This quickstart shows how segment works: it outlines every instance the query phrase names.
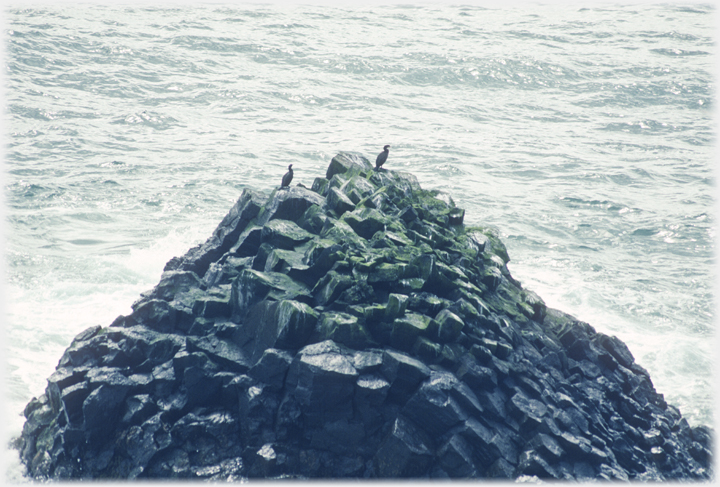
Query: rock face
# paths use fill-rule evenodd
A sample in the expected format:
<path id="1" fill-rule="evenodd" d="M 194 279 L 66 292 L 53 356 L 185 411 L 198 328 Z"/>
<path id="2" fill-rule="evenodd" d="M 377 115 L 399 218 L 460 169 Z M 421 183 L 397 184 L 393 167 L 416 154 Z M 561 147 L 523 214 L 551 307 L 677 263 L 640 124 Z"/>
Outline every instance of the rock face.
<path id="1" fill-rule="evenodd" d="M 508 273 L 508 252 L 493 230 L 463 226 L 464 211 L 421 187 L 412 175 L 374 168 L 358 154 L 340 153 L 310 190 L 296 185 L 265 196 L 247 189 L 207 242 L 168 262 L 159 284 L 133 304 L 133 312 L 104 328 L 97 326 L 77 335 L 60 360 L 44 394 L 27 404 L 25 428 L 16 443 L 31 478 L 172 478 L 239 479 L 260 478 L 515 478 L 656 480 L 711 478 L 711 431 L 704 427 L 691 428 L 676 408 L 666 403 L 623 343 L 564 313 L 547 308 L 537 294 L 525 289 Z"/>

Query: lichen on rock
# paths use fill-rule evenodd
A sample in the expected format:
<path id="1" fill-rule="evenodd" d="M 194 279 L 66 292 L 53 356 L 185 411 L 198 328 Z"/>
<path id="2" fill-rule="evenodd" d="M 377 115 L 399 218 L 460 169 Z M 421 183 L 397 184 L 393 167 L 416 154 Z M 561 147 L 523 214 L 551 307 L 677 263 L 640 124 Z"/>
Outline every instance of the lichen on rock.
<path id="1" fill-rule="evenodd" d="M 691 427 L 676 408 L 667 404 L 625 344 L 562 312 L 547 308 L 540 297 L 513 278 L 508 269 L 509 254 L 495 229 L 464 224 L 465 212 L 448 196 L 422 189 L 414 175 L 374 168 L 361 154 L 339 153 L 310 189 L 294 186 L 264 195 L 247 189 L 206 242 L 169 261 L 158 285 L 133 304 L 133 312 L 104 327 L 96 326 L 78 335 L 63 355 L 43 394 L 26 405 L 24 432 L 16 443 L 29 476 L 38 479 L 101 479 L 172 478 L 226 480 L 258 478 L 507 478 L 650 480 L 711 479 L 711 431 L 705 427 Z"/>

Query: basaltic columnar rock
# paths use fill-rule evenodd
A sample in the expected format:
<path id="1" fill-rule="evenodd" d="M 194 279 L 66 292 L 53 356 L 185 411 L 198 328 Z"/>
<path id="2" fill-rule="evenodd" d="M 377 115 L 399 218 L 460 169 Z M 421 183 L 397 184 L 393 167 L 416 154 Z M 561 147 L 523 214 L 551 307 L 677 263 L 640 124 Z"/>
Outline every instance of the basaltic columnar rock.
<path id="1" fill-rule="evenodd" d="M 711 478 L 711 430 L 692 426 L 654 388 L 647 371 L 637 364 L 625 344 L 560 311 L 547 308 L 537 294 L 523 288 L 507 271 L 508 253 L 494 230 L 463 225 L 464 211 L 436 192 L 422 190 L 413 175 L 373 168 L 367 159 L 355 153 L 339 153 L 310 189 L 298 185 L 265 194 L 246 189 L 207 242 L 168 262 L 159 284 L 133 304 L 133 312 L 105 327 L 97 326 L 80 333 L 62 356 L 44 394 L 27 404 L 25 428 L 16 443 L 29 476 L 39 479 L 168 478 L 212 479 L 287 478 L 515 478 L 656 480 Z"/>

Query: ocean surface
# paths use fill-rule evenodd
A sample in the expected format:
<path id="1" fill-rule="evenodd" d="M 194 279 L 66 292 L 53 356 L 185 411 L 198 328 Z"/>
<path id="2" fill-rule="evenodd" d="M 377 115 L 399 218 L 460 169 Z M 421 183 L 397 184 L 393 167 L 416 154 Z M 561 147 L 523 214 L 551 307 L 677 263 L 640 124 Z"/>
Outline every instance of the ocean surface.
<path id="1" fill-rule="evenodd" d="M 3 337 L 5 442 L 22 431 L 24 404 L 44 391 L 47 379 L 74 336 L 92 325 L 108 325 L 157 282 L 166 262 L 207 238 L 246 187 L 271 192 L 292 162 L 297 182 L 309 187 L 339 151 L 358 151 L 373 161 L 385 143 L 392 145 L 386 168 L 414 172 L 424 188 L 446 191 L 466 212 L 466 224 L 497 227 L 509 251 L 513 276 L 553 306 L 625 341 L 639 363 L 649 371 L 656 388 L 695 425 L 713 423 L 715 293 L 715 9 L 708 4 L 560 5 L 508 4 L 474 5 L 428 4 L 368 7 L 275 5 L 125 6 L 60 4 L 25 8 L 19 3 L 4 10 L 4 202 L 5 272 Z M 22 479 L 15 451 L 4 451 L 10 479 Z"/>

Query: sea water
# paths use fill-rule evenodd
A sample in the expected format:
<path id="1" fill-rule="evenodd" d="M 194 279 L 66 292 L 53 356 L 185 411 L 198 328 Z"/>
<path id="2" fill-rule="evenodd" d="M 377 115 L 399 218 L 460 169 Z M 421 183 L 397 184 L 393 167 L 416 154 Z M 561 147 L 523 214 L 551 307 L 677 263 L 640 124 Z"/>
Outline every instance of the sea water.
<path id="1" fill-rule="evenodd" d="M 512 4 L 461 5 L 427 4 L 389 6 L 255 4 L 157 6 L 57 5 L 6 8 L 3 28 L 5 104 L 5 269 L 3 345 L 6 437 L 20 434 L 25 403 L 44 392 L 46 381 L 74 336 L 92 325 L 107 325 L 157 282 L 167 261 L 206 239 L 246 187 L 271 192 L 292 162 L 297 182 L 309 187 L 339 151 L 356 151 L 373 160 L 385 144 L 391 145 L 387 169 L 413 172 L 424 188 L 444 191 L 466 210 L 465 224 L 496 227 L 508 248 L 512 275 L 549 304 L 625 341 L 639 363 L 649 371 L 656 389 L 694 425 L 712 425 L 714 326 L 714 115 L 715 9 L 706 4 L 560 5 Z M 11 479 L 21 478 L 16 452 L 8 451 Z"/>

